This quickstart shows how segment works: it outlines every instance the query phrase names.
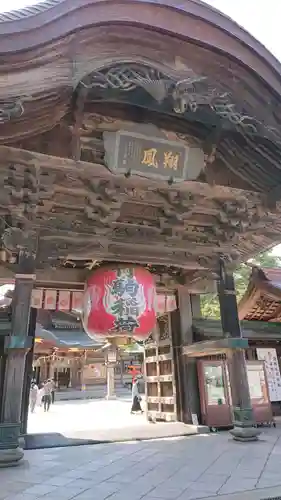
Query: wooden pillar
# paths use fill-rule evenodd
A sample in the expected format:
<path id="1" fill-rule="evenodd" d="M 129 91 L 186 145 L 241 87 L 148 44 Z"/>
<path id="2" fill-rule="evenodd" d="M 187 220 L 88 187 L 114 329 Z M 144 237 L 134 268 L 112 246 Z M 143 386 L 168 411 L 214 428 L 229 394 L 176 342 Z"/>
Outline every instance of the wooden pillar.
<path id="1" fill-rule="evenodd" d="M 76 389 L 81 389 L 81 360 L 75 358 L 71 360 L 70 371 L 70 380 L 71 388 Z"/>
<path id="2" fill-rule="evenodd" d="M 49 365 L 49 371 L 48 378 L 50 379 L 54 379 L 54 374 L 55 368 L 54 364 L 55 362 L 54 360 L 50 360 Z"/>
<path id="3" fill-rule="evenodd" d="M 114 399 L 116 398 L 115 389 L 114 369 L 114 368 L 115 367 L 110 364 L 108 364 L 107 367 L 107 396 L 106 396 L 108 400 L 110 399 Z"/>
<path id="4" fill-rule="evenodd" d="M 84 358 L 80 358 L 78 362 L 77 373 L 77 388 L 81 390 L 82 386 L 82 381 L 83 383 L 82 377 L 83 379 L 83 373 L 85 362 L 85 358 L 83 357 Z"/>
<path id="5" fill-rule="evenodd" d="M 198 382 L 196 360 L 194 359 L 185 357 L 182 353 L 182 345 L 193 344 L 192 317 L 192 304 L 190 295 L 187 289 L 182 287 L 178 291 L 178 309 L 172 312 L 171 316 L 174 345 L 176 345 L 175 360 L 175 366 L 177 374 L 177 386 L 179 409 L 178 418 L 185 423 L 192 423 L 192 415 L 196 415 L 200 421 L 200 404 Z"/>
<path id="6" fill-rule="evenodd" d="M 84 390 L 85 388 L 85 383 L 84 385 L 85 379 L 85 374 L 84 369 L 86 365 L 86 360 L 84 356 L 80 359 L 79 368 L 78 381 L 80 390 Z"/>
<path id="7" fill-rule="evenodd" d="M 25 371 L 25 375 L 23 393 L 21 415 L 21 435 L 26 434 L 27 430 L 28 417 L 29 401 L 30 390 L 33 372 L 33 362 L 34 348 L 36 329 L 37 309 L 31 308 L 30 313 L 29 330 L 28 334 L 32 339 L 32 347 L 28 352 L 26 358 Z"/>
<path id="8" fill-rule="evenodd" d="M 117 351 L 115 346 L 112 346 L 108 348 L 107 353 L 107 394 L 106 399 L 111 400 L 109 399 L 114 399 L 116 398 L 115 385 L 115 370 L 117 355 Z"/>
<path id="9" fill-rule="evenodd" d="M 11 335 L 5 339 L 5 348 L 7 353 L 3 394 L 3 406 L 1 418 L 0 433 L 0 465 L 5 466 L 17 465 L 23 456 L 23 451 L 19 449 L 18 444 L 21 422 L 21 414 L 26 362 L 26 356 L 28 352 L 32 347 L 34 336 L 29 335 L 30 310 L 32 289 L 35 280 L 34 269 L 34 255 L 24 250 L 20 250 L 18 260 L 18 272 L 15 276 L 15 286 L 12 303 L 12 312 Z"/>
<path id="10" fill-rule="evenodd" d="M 198 295 L 191 294 L 193 295 L 190 295 L 191 305 L 192 314 L 192 318 L 201 318 L 201 304 L 200 297 L 199 293 Z"/>
<path id="11" fill-rule="evenodd" d="M 76 365 L 76 361 L 75 359 L 71 359 L 70 362 L 70 387 L 72 388 L 76 388 L 76 369 L 75 371 Z"/>
<path id="12" fill-rule="evenodd" d="M 228 356 L 228 368 L 231 394 L 234 428 L 231 432 L 234 439 L 243 441 L 256 440 L 259 432 L 254 426 L 254 420 L 252 407 L 249 388 L 245 355 L 244 350 L 236 350 L 230 352 Z M 236 296 L 234 280 L 232 272 L 228 270 L 222 258 L 219 262 L 219 272 L 218 293 L 220 305 L 222 330 L 225 337 L 242 337 L 238 313 Z"/>
<path id="13" fill-rule="evenodd" d="M 40 361 L 40 382 L 43 383 L 46 379 L 47 381 L 47 372 L 48 370 L 47 361 L 44 359 Z"/>
<path id="14" fill-rule="evenodd" d="M 4 383 L 5 372 L 6 358 L 4 347 L 5 336 L 0 336 L 0 417 L 1 417 L 2 412 L 3 402 L 2 398 Z M 7 322 L 9 322 L 10 318 L 7 318 Z M 1 423 L 1 419 L 0 419 L 0 423 Z"/>
<path id="15" fill-rule="evenodd" d="M 223 258 L 219 260 L 219 270 L 218 293 L 220 308 L 222 329 L 224 337 L 242 337 L 238 313 L 234 279 L 233 273 L 226 268 Z"/>
<path id="16" fill-rule="evenodd" d="M 124 384 L 124 361 L 122 357 L 120 357 L 120 382 L 123 387 Z"/>

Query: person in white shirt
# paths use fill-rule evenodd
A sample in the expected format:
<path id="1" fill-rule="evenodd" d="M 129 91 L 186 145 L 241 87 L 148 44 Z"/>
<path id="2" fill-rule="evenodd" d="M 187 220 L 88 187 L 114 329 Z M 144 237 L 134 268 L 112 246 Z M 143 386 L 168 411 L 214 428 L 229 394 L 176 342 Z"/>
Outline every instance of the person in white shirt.
<path id="1" fill-rule="evenodd" d="M 33 382 L 32 380 L 30 391 L 30 409 L 31 413 L 34 413 L 37 402 L 38 394 L 38 387 L 34 380 Z"/>

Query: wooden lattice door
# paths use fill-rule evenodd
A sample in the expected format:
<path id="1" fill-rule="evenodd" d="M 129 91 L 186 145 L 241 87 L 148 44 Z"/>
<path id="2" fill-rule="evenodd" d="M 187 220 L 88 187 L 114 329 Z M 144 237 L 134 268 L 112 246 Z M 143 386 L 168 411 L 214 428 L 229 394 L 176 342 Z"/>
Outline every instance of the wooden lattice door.
<path id="1" fill-rule="evenodd" d="M 147 418 L 150 420 L 173 421 L 177 421 L 176 392 L 173 353 L 172 335 L 171 326 L 170 314 L 158 318 L 158 325 L 150 339 L 145 346 L 144 367 L 145 382 L 147 409 Z"/>

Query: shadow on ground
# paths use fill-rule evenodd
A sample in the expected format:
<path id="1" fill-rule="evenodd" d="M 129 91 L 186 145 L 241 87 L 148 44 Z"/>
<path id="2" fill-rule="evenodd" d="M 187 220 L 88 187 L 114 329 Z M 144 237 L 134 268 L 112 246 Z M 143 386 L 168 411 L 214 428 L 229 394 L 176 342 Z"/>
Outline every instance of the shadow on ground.
<path id="1" fill-rule="evenodd" d="M 24 450 L 32 450 L 46 448 L 52 448 L 72 446 L 90 445 L 99 444 L 102 442 L 98 440 L 73 438 L 65 436 L 60 433 L 42 433 L 38 434 L 29 434 L 24 437 L 25 443 Z"/>

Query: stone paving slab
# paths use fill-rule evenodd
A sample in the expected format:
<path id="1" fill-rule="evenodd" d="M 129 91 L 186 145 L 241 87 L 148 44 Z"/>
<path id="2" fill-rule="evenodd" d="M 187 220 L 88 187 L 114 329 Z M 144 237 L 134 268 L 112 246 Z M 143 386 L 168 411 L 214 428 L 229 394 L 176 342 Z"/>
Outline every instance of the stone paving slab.
<path id="1" fill-rule="evenodd" d="M 46 448 L 52 448 L 70 446 L 76 446 L 113 442 L 123 442 L 135 440 L 145 440 L 165 438 L 169 437 L 186 436 L 194 435 L 209 432 L 209 430 L 206 426 L 186 425 L 180 422 L 168 422 L 164 423 L 148 423 L 137 426 L 131 426 L 122 428 L 100 429 L 96 429 L 81 431 L 68 431 L 64 433 L 47 433 L 29 434 L 24 437 L 24 449 L 28 450 Z"/>
<path id="2" fill-rule="evenodd" d="M 204 426 L 198 426 L 186 425 L 180 422 L 162 423 L 153 424 L 148 422 L 144 414 L 130 415 L 131 403 L 131 398 L 127 399 L 122 398 L 114 401 L 99 400 L 95 401 L 56 402 L 50 408 L 49 412 L 45 413 L 42 407 L 36 407 L 35 413 L 29 414 L 28 423 L 28 434 L 25 439 L 25 449 L 32 449 L 52 447 L 73 446 L 109 442 L 139 440 L 147 440 L 153 438 L 157 438 L 192 435 L 209 430 Z"/>
<path id="3" fill-rule="evenodd" d="M 24 464 L 17 468 L 0 470 L 0 500 L 173 500 L 192 500 L 203 498 L 210 500 L 265 500 L 281 495 L 281 428 L 265 430 L 260 441 L 256 443 L 234 443 L 227 433 L 212 434 L 137 442 L 100 444 L 91 446 L 26 451 Z"/>

